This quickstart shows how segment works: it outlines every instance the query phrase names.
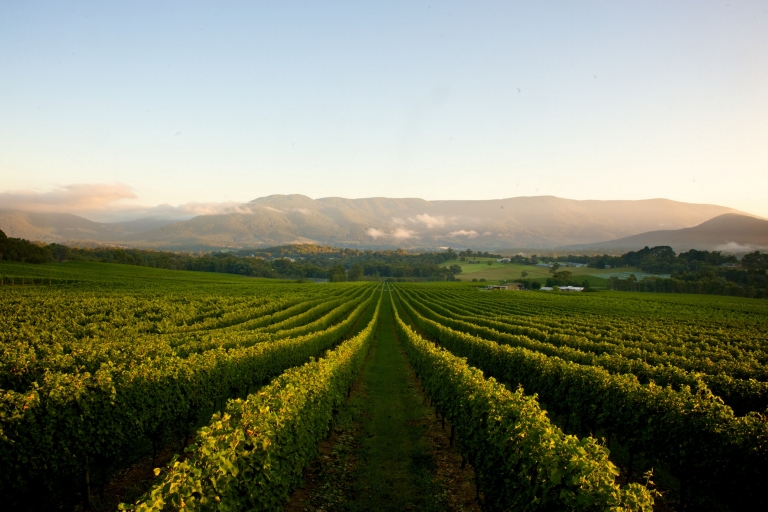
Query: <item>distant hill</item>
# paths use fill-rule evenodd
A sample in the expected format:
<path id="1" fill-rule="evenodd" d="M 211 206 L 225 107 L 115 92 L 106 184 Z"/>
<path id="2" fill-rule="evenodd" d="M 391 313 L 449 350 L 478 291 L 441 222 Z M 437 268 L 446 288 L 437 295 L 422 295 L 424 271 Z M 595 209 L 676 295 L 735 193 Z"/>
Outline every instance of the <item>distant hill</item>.
<path id="1" fill-rule="evenodd" d="M 92 242 L 113 242 L 130 238 L 134 234 L 165 226 L 173 222 L 166 219 L 148 218 L 116 223 L 106 223 L 94 222 L 79 216 L 65 213 L 47 213 L 25 212 L 10 210 L 0 210 L 0 229 L 6 232 L 8 236 L 36 241 L 53 242 L 71 242 L 75 241 Z"/>
<path id="2" fill-rule="evenodd" d="M 69 240 L 82 240 L 105 241 L 117 239 L 126 236 L 126 232 L 122 227 L 110 224 L 94 222 L 72 214 L 40 213 L 24 212 L 9 210 L 0 210 L 0 227 L 8 236 L 30 240 L 49 242 L 61 242 Z"/>
<path id="3" fill-rule="evenodd" d="M 731 252 L 749 252 L 768 249 L 768 220 L 761 219 L 734 213 L 728 213 L 716 217 L 693 227 L 681 229 L 652 231 L 610 241 L 590 244 L 583 244 L 566 247 L 566 249 L 595 250 L 599 249 L 614 250 L 636 250 L 646 246 L 650 247 L 664 245 L 670 246 L 678 252 L 683 252 L 690 249 L 707 250 L 717 250 Z"/>
<path id="4" fill-rule="evenodd" d="M 0 227 L 11 236 L 48 241 L 89 240 L 134 246 L 170 249 L 203 249 L 270 246 L 301 242 L 365 248 L 390 248 L 397 247 L 432 249 L 444 246 L 490 250 L 521 248 L 550 248 L 574 244 L 587 244 L 630 236 L 653 230 L 689 228 L 725 213 L 740 213 L 731 208 L 713 205 L 684 203 L 663 199 L 631 201 L 581 201 L 544 196 L 475 201 L 428 201 L 421 199 L 368 198 L 364 199 L 324 198 L 315 200 L 303 195 L 275 195 L 256 199 L 240 206 L 232 213 L 200 216 L 179 222 L 145 219 L 119 224 L 96 223 L 71 215 L 36 214 L 0 211 Z"/>

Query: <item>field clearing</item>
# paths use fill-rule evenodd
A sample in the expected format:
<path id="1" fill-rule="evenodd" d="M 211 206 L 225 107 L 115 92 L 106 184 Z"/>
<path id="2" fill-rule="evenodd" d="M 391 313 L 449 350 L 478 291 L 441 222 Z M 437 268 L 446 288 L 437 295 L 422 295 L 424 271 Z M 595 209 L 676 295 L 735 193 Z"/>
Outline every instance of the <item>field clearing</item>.
<path id="1" fill-rule="evenodd" d="M 463 270 L 456 277 L 463 281 L 483 278 L 488 281 L 515 280 L 521 279 L 523 270 L 528 273 L 527 278 L 545 281 L 548 277 L 552 276 L 548 268 L 511 263 L 498 263 L 494 261 L 489 265 L 483 261 L 477 264 L 472 264 L 458 260 L 453 260 L 440 264 L 444 266 L 459 265 Z M 575 278 L 583 276 L 594 276 L 595 280 L 589 280 L 599 285 L 602 281 L 599 275 L 614 273 L 618 270 L 625 272 L 640 272 L 635 267 L 625 267 L 621 269 L 600 269 L 584 267 L 562 267 L 562 269 L 571 272 Z"/>
<path id="2" fill-rule="evenodd" d="M 669 278 L 672 276 L 669 274 L 653 274 L 642 272 L 635 272 L 628 271 L 624 272 L 614 272 L 595 275 L 608 279 L 612 277 L 615 277 L 619 279 L 628 279 L 632 274 L 639 280 L 649 277 Z"/>
<path id="3" fill-rule="evenodd" d="M 168 270 L 142 266 L 112 263 L 68 261 L 61 263 L 49 263 L 33 265 L 25 263 L 0 261 L 0 276 L 10 276 L 75 280 L 81 282 L 103 283 L 116 282 L 123 282 L 136 284 L 147 280 L 174 281 L 186 283 L 240 283 L 256 279 L 263 282 L 263 279 L 232 274 L 178 270 Z"/>

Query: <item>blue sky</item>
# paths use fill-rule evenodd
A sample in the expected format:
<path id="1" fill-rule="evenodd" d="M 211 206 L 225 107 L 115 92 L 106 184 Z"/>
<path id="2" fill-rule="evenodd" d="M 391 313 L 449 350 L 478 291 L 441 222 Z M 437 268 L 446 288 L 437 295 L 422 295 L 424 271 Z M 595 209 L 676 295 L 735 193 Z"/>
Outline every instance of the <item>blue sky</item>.
<path id="1" fill-rule="evenodd" d="M 96 196 L 89 204 L 108 209 L 119 204 L 169 204 L 237 202 L 275 193 L 299 193 L 314 197 L 421 197 L 427 199 L 479 199 L 549 194 L 576 199 L 636 199 L 658 197 L 731 206 L 768 218 L 768 2 L 606 2 L 1 2 L 0 7 L 0 201 L 15 206 L 36 195 L 66 194 L 74 184 Z"/>

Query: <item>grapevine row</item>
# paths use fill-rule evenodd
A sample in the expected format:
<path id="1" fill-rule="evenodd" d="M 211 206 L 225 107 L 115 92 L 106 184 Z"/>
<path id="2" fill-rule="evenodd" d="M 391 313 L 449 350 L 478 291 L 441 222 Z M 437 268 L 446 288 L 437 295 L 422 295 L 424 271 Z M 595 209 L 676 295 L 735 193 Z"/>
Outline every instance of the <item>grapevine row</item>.
<path id="1" fill-rule="evenodd" d="M 22 491 L 43 481 L 62 481 L 78 478 L 89 464 L 108 465 L 128 459 L 135 449 L 137 440 L 150 439 L 157 442 L 174 430 L 184 431 L 218 401 L 258 386 L 290 367 L 300 364 L 333 346 L 347 333 L 374 298 L 374 290 L 372 288 L 345 320 L 321 331 L 241 348 L 211 350 L 185 358 L 169 357 L 154 359 L 120 368 L 107 363 L 94 374 L 48 373 L 37 388 L 24 393 L 7 390 L 0 392 L 0 471 L 9 477 L 2 480 L 0 489 Z"/>
<path id="2" fill-rule="evenodd" d="M 714 495 L 723 502 L 741 505 L 767 502 L 762 486 L 768 478 L 768 423 L 763 415 L 754 413 L 741 417 L 734 416 L 732 410 L 711 397 L 699 396 L 684 389 L 679 391 L 652 385 L 642 385 L 632 375 L 613 375 L 602 368 L 582 365 L 519 347 L 504 345 L 450 328 L 424 317 L 403 298 L 401 304 L 418 326 L 445 348 L 490 375 L 514 387 L 521 385 L 530 392 L 535 392 L 571 431 L 585 433 L 604 432 L 625 444 L 631 452 L 644 454 L 648 458 L 669 468 L 680 479 L 684 494 Z"/>
<path id="3" fill-rule="evenodd" d="M 582 326 L 561 327 L 545 331 L 542 317 L 535 317 L 535 322 L 521 322 L 516 318 L 490 316 L 486 314 L 468 314 L 467 310 L 472 309 L 475 304 L 469 305 L 465 302 L 459 303 L 440 300 L 441 314 L 455 317 L 503 332 L 522 335 L 541 341 L 570 346 L 599 354 L 605 353 L 620 354 L 626 357 L 648 359 L 664 364 L 672 363 L 690 370 L 714 373 L 731 372 L 738 377 L 768 379 L 768 354 L 763 346 L 746 350 L 744 344 L 740 343 L 738 347 L 706 344 L 700 342 L 676 345 L 669 336 L 657 341 L 616 339 L 608 336 L 593 336 Z M 696 353 L 696 360 L 691 360 L 687 356 Z M 421 298 L 426 294 L 420 293 Z"/>
<path id="4" fill-rule="evenodd" d="M 173 509 L 279 511 L 291 493 L 301 482 L 303 467 L 316 456 L 318 443 L 326 437 L 333 412 L 343 400 L 361 368 L 375 333 L 381 302 L 380 297 L 373 318 L 363 331 L 317 361 L 287 371 L 257 393 L 249 395 L 246 400 L 230 400 L 223 414 L 215 415 L 210 425 L 198 431 L 197 440 L 190 457 L 182 462 L 175 460 L 170 463 L 160 479 L 136 505 L 121 504 L 120 510 L 148 511 Z"/>
<path id="5" fill-rule="evenodd" d="M 521 335 L 511 334 L 497 330 L 498 325 L 480 318 L 452 315 L 450 311 L 434 303 L 414 299 L 413 294 L 403 291 L 410 304 L 424 316 L 434 321 L 459 331 L 468 333 L 511 346 L 522 347 L 577 363 L 602 367 L 612 373 L 634 374 L 642 383 L 654 382 L 662 386 L 670 385 L 679 390 L 686 386 L 705 394 L 711 392 L 716 394 L 738 414 L 745 414 L 751 411 L 764 411 L 768 406 L 768 383 L 752 380 L 735 379 L 725 374 L 710 375 L 686 370 L 673 365 L 664 357 L 660 361 L 653 358 L 627 357 L 621 353 L 604 352 L 595 354 L 589 350 L 590 342 L 581 345 L 576 337 L 548 336 L 544 342 Z M 648 358 L 654 363 L 647 363 Z"/>
<path id="6" fill-rule="evenodd" d="M 185 356 L 218 347 L 231 348 L 302 334 L 298 331 L 292 333 L 289 329 L 298 327 L 317 318 L 317 311 L 307 313 L 318 301 L 305 302 L 286 309 L 293 316 L 287 318 L 277 309 L 285 305 L 285 301 L 269 302 L 256 309 L 250 309 L 250 314 L 268 312 L 261 320 L 263 326 L 270 326 L 272 320 L 287 330 L 276 335 L 247 329 L 235 330 L 230 327 L 223 329 L 206 329 L 196 333 L 188 332 L 173 335 L 176 340 L 156 334 L 133 335 L 122 333 L 68 342 L 61 340 L 61 336 L 41 336 L 37 329 L 31 328 L 26 331 L 7 333 L 8 341 L 0 345 L 0 387 L 24 392 L 36 381 L 41 382 L 46 374 L 55 372 L 68 373 L 95 373 L 105 364 L 119 367 L 140 360 Z M 329 310 L 344 303 L 351 304 L 358 295 L 365 292 L 365 288 L 355 287 L 344 292 L 339 299 L 332 297 L 318 300 Z M 306 312 L 297 315 L 299 308 Z M 32 344 L 27 340 L 36 340 Z"/>
<path id="7" fill-rule="evenodd" d="M 450 288 L 434 293 L 421 288 L 418 293 L 433 296 L 446 303 L 459 303 L 462 309 L 483 317 L 531 328 L 536 332 L 541 330 L 570 335 L 575 331 L 592 341 L 617 343 L 632 342 L 650 350 L 662 349 L 713 350 L 720 353 L 723 346 L 728 344 L 730 352 L 735 347 L 749 357 L 751 353 L 764 362 L 768 361 L 768 355 L 759 327 L 765 328 L 765 308 L 746 303 L 732 304 L 705 302 L 706 308 L 691 309 L 691 305 L 676 297 L 674 301 L 665 299 L 596 297 L 583 295 L 578 297 L 540 294 L 526 294 L 524 301 L 510 301 L 498 294 L 486 293 L 476 295 L 476 299 L 468 303 L 466 293 L 451 293 Z M 742 311 L 734 310 L 737 305 Z"/>
<path id="8" fill-rule="evenodd" d="M 566 435 L 549 421 L 534 397 L 524 395 L 522 388 L 512 392 L 492 379 L 485 379 L 481 371 L 471 367 L 462 359 L 422 338 L 403 322 L 395 310 L 396 328 L 419 378 L 436 407 L 452 424 L 457 433 L 460 447 L 473 466 L 488 510 L 571 510 L 652 511 L 653 498 L 645 488 L 637 484 L 620 487 L 614 483 L 619 472 L 608 459 L 608 452 L 591 437 L 579 438 Z"/>

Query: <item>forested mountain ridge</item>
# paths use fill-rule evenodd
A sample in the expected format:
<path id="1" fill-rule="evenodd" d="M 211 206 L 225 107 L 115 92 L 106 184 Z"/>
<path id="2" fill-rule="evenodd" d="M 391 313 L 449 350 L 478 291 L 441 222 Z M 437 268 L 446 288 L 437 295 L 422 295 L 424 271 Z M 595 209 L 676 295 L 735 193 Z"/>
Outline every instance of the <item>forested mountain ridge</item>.
<path id="1" fill-rule="evenodd" d="M 221 214 L 203 215 L 180 221 L 157 219 L 141 222 L 112 224 L 93 222 L 72 215 L 40 214 L 0 211 L 0 226 L 10 236 L 50 242 L 102 242 L 127 246 L 177 250 L 260 247 L 297 243 L 312 243 L 364 248 L 405 248 L 474 247 L 490 250 L 520 248 L 552 248 L 572 244 L 585 244 L 620 238 L 654 230 L 689 228 L 735 209 L 720 206 L 684 203 L 663 199 L 631 201 L 581 201 L 544 196 L 472 201 L 454 200 L 432 201 L 413 198 L 398 199 L 382 198 L 349 199 L 334 197 L 314 199 L 301 195 L 274 195 L 256 199 Z"/>
<path id="2" fill-rule="evenodd" d="M 606 250 L 610 251 L 625 250 L 633 250 L 646 246 L 670 246 L 679 251 L 694 249 L 701 250 L 714 250 L 732 252 L 748 252 L 768 249 L 768 220 L 732 213 L 728 213 L 716 217 L 693 227 L 673 230 L 661 230 L 648 232 L 611 241 L 577 245 L 566 247 L 571 250 Z"/>

